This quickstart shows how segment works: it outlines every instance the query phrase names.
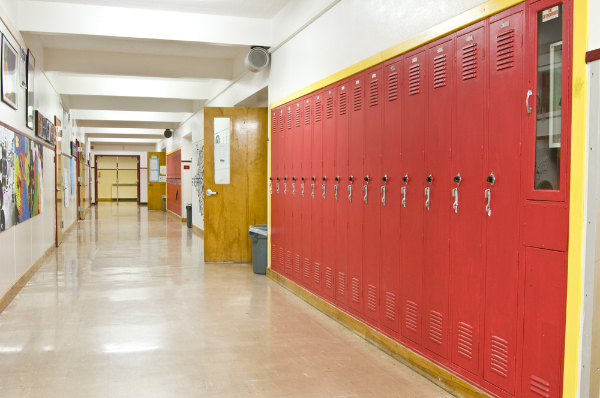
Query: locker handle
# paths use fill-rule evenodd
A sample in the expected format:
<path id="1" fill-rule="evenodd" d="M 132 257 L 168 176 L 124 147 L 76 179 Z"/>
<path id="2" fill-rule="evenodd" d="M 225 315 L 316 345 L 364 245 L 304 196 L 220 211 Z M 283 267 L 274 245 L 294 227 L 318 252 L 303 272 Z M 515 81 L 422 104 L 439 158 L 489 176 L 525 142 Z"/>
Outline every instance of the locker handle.
<path id="1" fill-rule="evenodd" d="M 276 183 L 276 189 L 277 187 L 276 192 L 278 194 L 279 194 L 279 190 L 280 186 L 279 188 L 279 183 Z"/>
<path id="2" fill-rule="evenodd" d="M 368 203 L 368 187 L 369 186 L 365 185 L 363 186 L 363 190 L 365 194 L 364 193 L 364 198 L 363 198 L 365 203 Z"/>
<path id="3" fill-rule="evenodd" d="M 338 184 L 334 185 L 334 191 L 335 191 L 334 195 L 335 201 L 338 201 L 338 185 L 336 185 Z"/>
<path id="4" fill-rule="evenodd" d="M 401 187 L 401 192 L 403 196 L 402 202 L 402 206 L 405 207 L 406 207 L 406 187 Z"/>
<path id="5" fill-rule="evenodd" d="M 487 202 L 486 208 L 486 212 L 488 216 L 491 216 L 491 191 L 490 189 L 486 189 L 485 193 L 485 197 L 488 201 Z"/>
<path id="6" fill-rule="evenodd" d="M 287 193 L 287 183 L 284 182 L 284 195 L 288 194 Z"/>
<path id="7" fill-rule="evenodd" d="M 323 191 L 322 196 L 325 201 L 326 195 L 326 185 L 324 184 L 322 184 L 322 189 Z"/>
<path id="8" fill-rule="evenodd" d="M 314 184 L 311 184 L 311 197 L 314 198 Z"/>
<path id="9" fill-rule="evenodd" d="M 383 186 L 381 188 L 382 198 L 381 200 L 383 205 L 385 206 L 385 202 L 386 188 L 387 187 Z"/>
<path id="10" fill-rule="evenodd" d="M 269 191 L 272 196 L 273 191 L 272 187 L 272 183 L 269 183 Z"/>
<path id="11" fill-rule="evenodd" d="M 452 195 L 454 198 L 453 208 L 455 213 L 459 212 L 458 211 L 458 188 L 454 188 L 452 191 Z"/>
<path id="12" fill-rule="evenodd" d="M 304 183 L 301 183 L 301 196 L 304 197 Z"/>
<path id="13" fill-rule="evenodd" d="M 348 185 L 349 196 L 348 197 L 349 201 L 352 202 L 352 185 Z"/>
<path id="14" fill-rule="evenodd" d="M 528 90 L 526 98 L 526 108 L 528 113 L 530 114 L 532 113 L 532 109 L 529 105 L 529 99 L 533 94 L 531 90 Z"/>
<path id="15" fill-rule="evenodd" d="M 295 183 L 292 183 L 292 195 L 295 196 Z"/>
<path id="16" fill-rule="evenodd" d="M 427 198 L 425 202 L 425 205 L 428 211 L 430 208 L 430 189 L 431 188 L 427 187 L 425 189 L 425 194 Z"/>

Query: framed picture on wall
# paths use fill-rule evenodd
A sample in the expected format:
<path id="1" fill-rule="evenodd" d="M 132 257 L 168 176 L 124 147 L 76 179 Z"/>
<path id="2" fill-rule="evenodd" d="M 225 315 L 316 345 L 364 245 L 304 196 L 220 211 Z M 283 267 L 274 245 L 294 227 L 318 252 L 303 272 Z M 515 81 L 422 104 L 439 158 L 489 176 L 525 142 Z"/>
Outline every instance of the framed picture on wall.
<path id="1" fill-rule="evenodd" d="M 26 105 L 27 109 L 26 116 L 27 127 L 32 128 L 34 124 L 35 106 L 34 86 L 35 66 L 35 59 L 30 51 L 28 49 L 27 58 L 27 71 L 26 84 L 27 88 L 26 93 Z"/>
<path id="2" fill-rule="evenodd" d="M 27 77 L 26 73 L 27 65 L 27 51 L 24 47 L 20 47 L 19 68 L 19 79 L 21 87 L 26 88 L 27 82 Z"/>
<path id="3" fill-rule="evenodd" d="M 19 85 L 18 78 L 18 64 L 19 56 L 17 52 L 4 34 L 2 37 L 2 55 L 1 60 L 2 66 L 1 77 L 2 101 L 15 109 L 18 109 L 17 96 L 17 90 Z"/>

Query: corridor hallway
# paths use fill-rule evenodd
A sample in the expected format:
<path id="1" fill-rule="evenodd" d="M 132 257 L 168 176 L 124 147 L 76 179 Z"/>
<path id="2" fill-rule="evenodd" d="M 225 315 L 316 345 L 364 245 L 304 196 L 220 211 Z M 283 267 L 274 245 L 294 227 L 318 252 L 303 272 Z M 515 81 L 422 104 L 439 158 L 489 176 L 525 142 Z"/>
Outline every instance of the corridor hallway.
<path id="1" fill-rule="evenodd" d="M 166 213 L 150 211 L 133 203 L 103 203 L 92 207 L 85 221 L 79 222 L 0 316 L 0 397 L 304 397 L 440 397 L 449 395 L 427 380 L 393 359 L 264 276 L 253 274 L 251 264 L 203 264 L 203 241 L 183 224 L 168 217 Z"/>

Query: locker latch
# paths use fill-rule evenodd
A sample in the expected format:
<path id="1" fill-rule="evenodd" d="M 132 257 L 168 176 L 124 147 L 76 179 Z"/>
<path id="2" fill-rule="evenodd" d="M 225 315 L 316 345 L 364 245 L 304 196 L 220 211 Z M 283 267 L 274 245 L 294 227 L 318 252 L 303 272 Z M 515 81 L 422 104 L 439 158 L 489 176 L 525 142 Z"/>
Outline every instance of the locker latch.
<path id="1" fill-rule="evenodd" d="M 381 200 L 383 205 L 385 206 L 385 193 L 386 187 L 384 186 L 381 187 L 382 198 Z"/>
<path id="2" fill-rule="evenodd" d="M 304 190 L 305 186 L 304 181 L 305 181 L 305 177 L 302 177 L 301 180 L 302 180 L 301 187 L 301 196 L 304 197 Z"/>
<path id="3" fill-rule="evenodd" d="M 458 205 L 458 189 L 456 188 L 455 187 L 452 191 L 452 195 L 454 198 L 453 208 L 455 212 L 456 213 L 457 213 Z"/>
<path id="4" fill-rule="evenodd" d="M 486 178 L 486 180 L 492 187 L 495 183 L 495 179 L 496 181 L 495 176 L 493 172 Z"/>
<path id="5" fill-rule="evenodd" d="M 406 187 L 401 187 L 401 194 L 403 195 L 402 202 L 402 206 L 405 207 L 406 207 Z"/>
<path id="6" fill-rule="evenodd" d="M 425 205 L 428 211 L 430 208 L 430 187 L 426 187 L 425 190 L 425 194 L 426 198 Z"/>
<path id="7" fill-rule="evenodd" d="M 294 182 L 292 184 L 292 195 L 295 196 L 295 185 L 296 177 L 294 177 L 296 176 L 292 177 L 292 179 Z"/>
<path id="8" fill-rule="evenodd" d="M 322 196 L 325 201 L 326 195 L 326 185 L 324 184 L 322 184 L 322 189 L 323 191 Z"/>
<path id="9" fill-rule="evenodd" d="M 336 185 L 335 183 L 334 187 L 335 195 L 334 193 L 335 201 L 338 201 L 338 184 L 340 180 L 340 177 L 338 176 L 335 177 Z"/>
<path id="10" fill-rule="evenodd" d="M 276 193 L 279 194 L 279 183 L 276 183 Z"/>
<path id="11" fill-rule="evenodd" d="M 529 99 L 533 94 L 531 90 L 529 90 L 527 91 L 526 102 L 526 108 L 528 113 L 530 114 L 532 113 L 532 109 L 529 105 Z"/>
<path id="12" fill-rule="evenodd" d="M 402 176 L 402 180 L 406 185 L 408 182 L 408 174 L 406 174 L 403 178 Z"/>
<path id="13" fill-rule="evenodd" d="M 427 178 L 426 176 L 426 180 L 429 184 L 431 187 L 432 183 L 433 179 L 432 180 L 432 175 L 430 174 Z"/>
<path id="14" fill-rule="evenodd" d="M 270 194 L 274 193 L 273 192 L 272 187 L 272 182 L 273 178 L 271 177 L 268 179 L 270 180 L 269 187 Z M 196 182 L 195 179 L 193 179 L 193 184 L 195 187 Z"/>
<path id="15" fill-rule="evenodd" d="M 314 175 L 311 179 L 313 183 L 311 185 L 311 196 L 314 200 L 314 184 L 315 179 Z"/>
<path id="16" fill-rule="evenodd" d="M 287 193 L 287 184 L 288 183 L 284 182 L 284 195 L 288 194 Z"/>
<path id="17" fill-rule="evenodd" d="M 485 192 L 485 197 L 488 201 L 485 209 L 488 216 L 491 216 L 491 191 L 490 189 L 486 189 Z"/>
<path id="18" fill-rule="evenodd" d="M 369 186 L 365 185 L 363 186 L 364 198 L 363 198 L 365 203 L 368 203 L 368 187 Z"/>
<path id="19" fill-rule="evenodd" d="M 460 186 L 461 180 L 461 176 L 459 172 L 453 179 L 453 181 L 458 185 L 456 186 Z"/>

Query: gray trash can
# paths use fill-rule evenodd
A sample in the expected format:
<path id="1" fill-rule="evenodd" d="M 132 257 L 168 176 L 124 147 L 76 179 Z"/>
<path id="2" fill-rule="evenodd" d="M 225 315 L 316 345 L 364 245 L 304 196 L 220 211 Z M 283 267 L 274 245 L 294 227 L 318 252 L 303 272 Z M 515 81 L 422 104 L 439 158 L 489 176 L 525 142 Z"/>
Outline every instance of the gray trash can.
<path id="1" fill-rule="evenodd" d="M 166 212 L 166 200 L 167 196 L 166 195 L 162 195 L 163 203 L 163 212 Z"/>
<path id="2" fill-rule="evenodd" d="M 186 208 L 186 214 L 187 228 L 192 228 L 192 203 L 187 203 L 185 204 Z"/>
<path id="3" fill-rule="evenodd" d="M 268 252 L 267 247 L 268 240 L 267 239 L 267 224 L 263 225 L 254 225 L 250 226 L 248 236 L 252 238 L 252 250 L 253 270 L 255 274 L 266 274 L 267 262 L 267 256 Z"/>

